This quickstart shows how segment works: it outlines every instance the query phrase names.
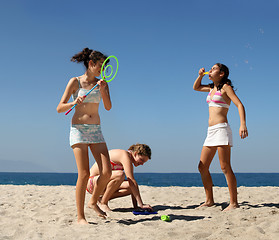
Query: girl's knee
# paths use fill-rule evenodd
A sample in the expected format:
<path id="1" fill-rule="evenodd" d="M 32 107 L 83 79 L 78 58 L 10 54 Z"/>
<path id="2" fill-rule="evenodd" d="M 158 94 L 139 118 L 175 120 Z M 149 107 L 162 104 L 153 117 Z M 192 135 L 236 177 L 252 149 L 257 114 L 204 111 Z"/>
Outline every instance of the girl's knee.
<path id="1" fill-rule="evenodd" d="M 83 181 L 86 181 L 87 182 L 90 176 L 90 172 L 85 170 L 78 173 L 78 178 Z"/>
<path id="2" fill-rule="evenodd" d="M 209 168 L 208 167 L 204 165 L 205 164 L 200 161 L 198 167 L 199 172 L 207 171 Z"/>
<path id="3" fill-rule="evenodd" d="M 119 176 L 114 176 L 112 180 L 110 180 L 110 183 L 114 185 L 119 185 L 124 181 L 124 177 L 120 174 L 116 174 Z"/>
<path id="4" fill-rule="evenodd" d="M 116 171 L 115 174 L 115 178 L 119 179 L 120 180 L 124 180 L 125 178 L 125 173 L 122 171 Z"/>
<path id="5" fill-rule="evenodd" d="M 226 168 L 221 168 L 222 171 L 224 175 L 226 175 L 228 171 Z"/>
<path id="6" fill-rule="evenodd" d="M 107 179 L 110 179 L 112 174 L 112 170 L 110 169 L 106 169 L 108 170 L 104 170 L 102 173 L 103 177 Z"/>
<path id="7" fill-rule="evenodd" d="M 228 173 L 232 173 L 232 169 L 231 169 L 230 165 L 223 165 L 222 164 L 221 169 L 224 175 L 227 175 Z"/>

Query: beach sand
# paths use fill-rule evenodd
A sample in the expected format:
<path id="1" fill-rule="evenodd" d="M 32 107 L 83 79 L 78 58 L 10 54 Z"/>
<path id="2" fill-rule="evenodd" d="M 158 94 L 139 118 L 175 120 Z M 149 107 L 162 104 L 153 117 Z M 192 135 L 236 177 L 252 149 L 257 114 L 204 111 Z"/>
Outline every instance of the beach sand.
<path id="1" fill-rule="evenodd" d="M 270 239 L 275 240 L 279 239 L 279 187 L 238 187 L 238 196 L 240 208 L 227 212 L 222 212 L 223 208 L 227 206 L 229 197 L 228 188 L 222 187 L 214 187 L 214 192 L 216 207 L 195 209 L 205 198 L 204 189 L 200 187 L 154 187 L 140 186 L 142 197 L 145 203 L 152 205 L 158 213 L 157 215 L 132 215 L 132 204 L 129 196 L 119 199 L 112 200 L 109 205 L 113 210 L 105 220 L 96 216 L 92 209 L 85 207 L 86 218 L 91 223 L 86 226 L 76 225 L 75 186 L 44 186 L 26 185 L 22 186 L 8 185 L 0 185 L 0 239 L 104 239 L 119 239 L 123 240 L 138 239 L 211 239 L 218 240 L 235 239 L 252 240 L 259 239 L 264 240 Z M 161 220 L 161 215 L 169 215 L 172 221 L 166 222 Z M 86 193 L 86 203 L 91 196 Z"/>

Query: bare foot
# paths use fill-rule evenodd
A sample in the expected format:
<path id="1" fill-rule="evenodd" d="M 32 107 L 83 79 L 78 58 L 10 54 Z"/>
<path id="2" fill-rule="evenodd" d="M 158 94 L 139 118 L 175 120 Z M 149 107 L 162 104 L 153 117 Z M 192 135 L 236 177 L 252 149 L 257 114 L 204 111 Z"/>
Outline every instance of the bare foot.
<path id="1" fill-rule="evenodd" d="M 239 208 L 239 206 L 236 202 L 236 204 L 228 204 L 230 205 L 223 210 L 224 211 L 229 211 L 233 209 Z"/>
<path id="2" fill-rule="evenodd" d="M 206 207 L 210 207 L 214 205 L 214 202 L 206 202 L 197 207 L 198 208 Z"/>
<path id="3" fill-rule="evenodd" d="M 87 225 L 88 223 L 86 220 L 86 219 L 81 218 L 83 219 L 78 219 L 77 223 L 81 225 Z"/>
<path id="4" fill-rule="evenodd" d="M 103 218 L 106 219 L 106 213 L 100 209 L 98 205 L 96 204 L 92 204 L 88 203 L 88 207 L 92 209 L 96 212 L 98 216 Z"/>
<path id="5" fill-rule="evenodd" d="M 98 204 L 101 210 L 105 212 L 112 212 L 112 211 L 107 204 L 104 204 L 100 203 Z"/>

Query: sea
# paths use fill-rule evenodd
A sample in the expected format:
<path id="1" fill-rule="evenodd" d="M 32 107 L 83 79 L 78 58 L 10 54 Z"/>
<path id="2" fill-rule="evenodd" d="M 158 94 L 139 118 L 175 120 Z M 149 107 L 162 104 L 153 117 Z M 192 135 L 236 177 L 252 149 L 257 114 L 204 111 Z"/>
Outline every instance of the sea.
<path id="1" fill-rule="evenodd" d="M 0 185 L 29 185 L 52 186 L 68 185 L 72 186 L 76 185 L 77 173 L 32 173 L 10 172 L 0 172 Z M 168 187 L 172 186 L 191 187 L 201 187 L 203 186 L 200 175 L 199 173 L 135 173 L 135 178 L 138 184 L 141 185 L 156 187 Z M 279 173 L 235 173 L 237 180 L 237 185 L 240 186 L 252 187 L 269 186 L 279 186 Z M 214 186 L 225 187 L 227 186 L 225 178 L 222 173 L 211 173 Z"/>

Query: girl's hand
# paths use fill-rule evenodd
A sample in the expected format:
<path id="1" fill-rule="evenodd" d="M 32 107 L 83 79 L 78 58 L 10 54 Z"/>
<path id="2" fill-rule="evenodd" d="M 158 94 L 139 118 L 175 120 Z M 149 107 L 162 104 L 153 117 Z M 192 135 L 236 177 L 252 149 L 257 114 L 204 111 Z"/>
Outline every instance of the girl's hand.
<path id="1" fill-rule="evenodd" d="M 77 97 L 75 101 L 73 103 L 78 105 L 82 103 L 84 101 L 85 97 L 86 96 L 80 96 L 78 97 Z"/>
<path id="2" fill-rule="evenodd" d="M 248 131 L 246 125 L 242 126 L 240 126 L 239 133 L 240 136 L 242 140 L 243 139 L 247 137 L 248 137 Z"/>
<path id="3" fill-rule="evenodd" d="M 148 204 L 144 204 L 141 208 L 143 209 L 147 209 L 148 210 L 153 211 L 152 207 Z"/>
<path id="4" fill-rule="evenodd" d="M 203 77 L 205 72 L 205 68 L 201 68 L 199 71 L 199 75 Z"/>
<path id="5" fill-rule="evenodd" d="M 100 79 L 97 83 L 100 87 L 100 91 L 104 91 L 105 90 L 107 86 L 107 82 L 102 79 Z"/>

